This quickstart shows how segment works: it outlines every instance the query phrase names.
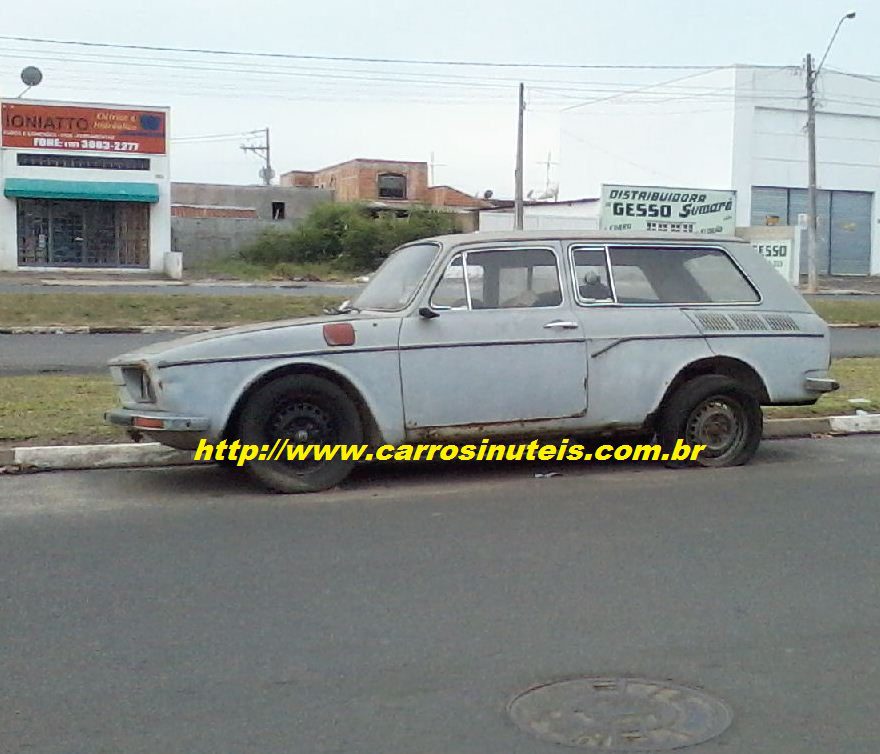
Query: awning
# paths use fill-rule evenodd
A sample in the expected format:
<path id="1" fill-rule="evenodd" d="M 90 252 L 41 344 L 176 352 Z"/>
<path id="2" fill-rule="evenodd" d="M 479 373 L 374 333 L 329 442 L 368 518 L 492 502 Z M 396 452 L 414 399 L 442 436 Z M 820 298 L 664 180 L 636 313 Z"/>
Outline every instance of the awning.
<path id="1" fill-rule="evenodd" d="M 69 199 L 108 201 L 157 203 L 159 199 L 159 187 L 155 183 L 85 181 L 71 181 L 19 178 L 6 178 L 4 185 L 4 195 L 9 198 Z"/>

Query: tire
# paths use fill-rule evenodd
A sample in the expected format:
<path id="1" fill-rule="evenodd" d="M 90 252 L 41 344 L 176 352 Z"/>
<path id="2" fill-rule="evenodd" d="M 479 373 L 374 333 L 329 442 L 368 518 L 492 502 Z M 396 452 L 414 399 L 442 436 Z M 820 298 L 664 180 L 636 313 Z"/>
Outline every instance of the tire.
<path id="1" fill-rule="evenodd" d="M 658 440 L 668 454 L 679 439 L 691 445 L 707 445 L 695 461 L 667 461 L 666 465 L 673 468 L 687 466 L 721 467 L 743 465 L 753 458 L 761 440 L 763 428 L 763 416 L 759 400 L 737 380 L 721 375 L 701 375 L 685 383 L 669 398 L 660 413 L 658 425 Z"/>
<path id="2" fill-rule="evenodd" d="M 273 447 L 277 439 L 288 439 L 291 444 L 334 444 L 357 445 L 363 443 L 363 426 L 357 407 L 343 390 L 328 380 L 311 375 L 290 375 L 275 379 L 260 388 L 248 398 L 240 413 L 238 424 L 238 437 L 242 443 Z M 327 461 L 250 461 L 246 467 L 252 476 L 270 490 L 283 493 L 299 493 L 314 492 L 334 487 L 348 476 L 356 462 L 334 459 Z"/>

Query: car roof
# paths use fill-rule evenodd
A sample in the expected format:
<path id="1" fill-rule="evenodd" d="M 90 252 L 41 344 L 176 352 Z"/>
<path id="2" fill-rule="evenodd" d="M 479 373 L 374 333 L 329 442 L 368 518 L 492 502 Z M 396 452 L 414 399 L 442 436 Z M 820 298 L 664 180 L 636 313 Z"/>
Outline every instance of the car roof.
<path id="1" fill-rule="evenodd" d="M 640 232 L 589 230 L 527 230 L 523 231 L 479 231 L 470 233 L 452 234 L 422 240 L 440 242 L 444 247 L 475 243 L 487 243 L 533 241 L 601 241 L 654 242 L 661 241 L 665 242 L 713 244 L 722 243 L 747 243 L 744 239 L 732 235 L 655 232 Z"/>

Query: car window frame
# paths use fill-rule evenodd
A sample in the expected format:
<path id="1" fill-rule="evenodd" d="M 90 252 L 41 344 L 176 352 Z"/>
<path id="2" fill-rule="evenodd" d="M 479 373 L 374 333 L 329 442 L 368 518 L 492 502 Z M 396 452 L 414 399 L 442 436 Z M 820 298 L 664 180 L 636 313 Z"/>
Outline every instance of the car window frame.
<path id="1" fill-rule="evenodd" d="M 607 244 L 597 243 L 575 242 L 568 246 L 569 271 L 574 299 L 579 306 L 619 306 L 614 279 L 611 268 L 609 248 Z M 603 251 L 609 285 L 611 292 L 611 300 L 605 299 L 591 299 L 581 297 L 578 282 L 574 257 L 575 251 Z"/>
<path id="2" fill-rule="evenodd" d="M 365 308 L 359 311 L 377 312 L 384 314 L 395 314 L 407 311 L 417 300 L 426 285 L 438 263 L 439 259 L 444 256 L 444 245 L 438 241 L 430 238 L 426 238 L 402 244 L 391 251 L 382 263 L 392 256 L 412 247 L 423 245 L 429 245 L 437 247 L 434 257 L 406 302 L 397 308 L 393 309 L 377 309 Z M 351 301 L 356 302 L 357 296 Z"/>
<path id="3" fill-rule="evenodd" d="M 701 307 L 760 306 L 765 302 L 761 290 L 752 278 L 743 268 L 733 254 L 722 245 L 707 243 L 693 244 L 658 241 L 647 241 L 590 243 L 586 242 L 573 242 L 568 245 L 568 258 L 573 297 L 576 304 L 582 307 L 604 306 L 645 308 L 650 307 Z M 611 257 L 611 248 L 645 248 L 645 247 L 661 249 L 706 249 L 720 252 L 728 259 L 757 297 L 755 301 L 703 302 L 619 302 Z M 580 297 L 575 273 L 574 250 L 595 250 L 604 249 L 613 301 L 585 299 Z"/>
<path id="4" fill-rule="evenodd" d="M 480 312 L 503 311 L 526 311 L 530 310 L 549 311 L 561 309 L 567 307 L 565 283 L 563 273 L 563 267 L 564 261 L 557 246 L 535 244 L 510 246 L 484 246 L 473 248 L 454 248 L 435 283 L 427 300 L 430 308 L 444 312 Z M 549 251 L 553 256 L 557 282 L 560 295 L 560 303 L 553 306 L 542 306 L 490 307 L 478 309 L 474 309 L 472 305 L 472 295 L 467 273 L 468 255 L 486 252 L 507 252 L 510 251 Z M 445 273 L 458 255 L 462 255 L 462 267 L 467 304 L 467 308 L 439 307 L 433 307 L 433 297 L 437 289 L 443 280 Z"/>

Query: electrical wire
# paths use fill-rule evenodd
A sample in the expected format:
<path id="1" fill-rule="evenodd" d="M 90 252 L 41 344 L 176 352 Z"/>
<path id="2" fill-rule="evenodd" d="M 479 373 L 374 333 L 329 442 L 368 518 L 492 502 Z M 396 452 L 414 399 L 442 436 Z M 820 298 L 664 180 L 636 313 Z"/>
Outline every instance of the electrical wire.
<path id="1" fill-rule="evenodd" d="M 7 35 L 0 35 L 0 40 L 94 48 L 155 52 L 187 53 L 220 56 L 262 58 L 296 60 L 310 60 L 365 63 L 498 68 L 522 68 L 588 70 L 707 70 L 718 66 L 674 65 L 616 65 L 594 64 L 539 63 L 524 63 L 489 61 L 440 60 L 397 58 L 376 58 L 370 57 L 315 55 L 267 52 L 255 52 L 211 49 L 207 48 L 184 48 L 149 45 L 138 45 L 44 38 Z"/>

